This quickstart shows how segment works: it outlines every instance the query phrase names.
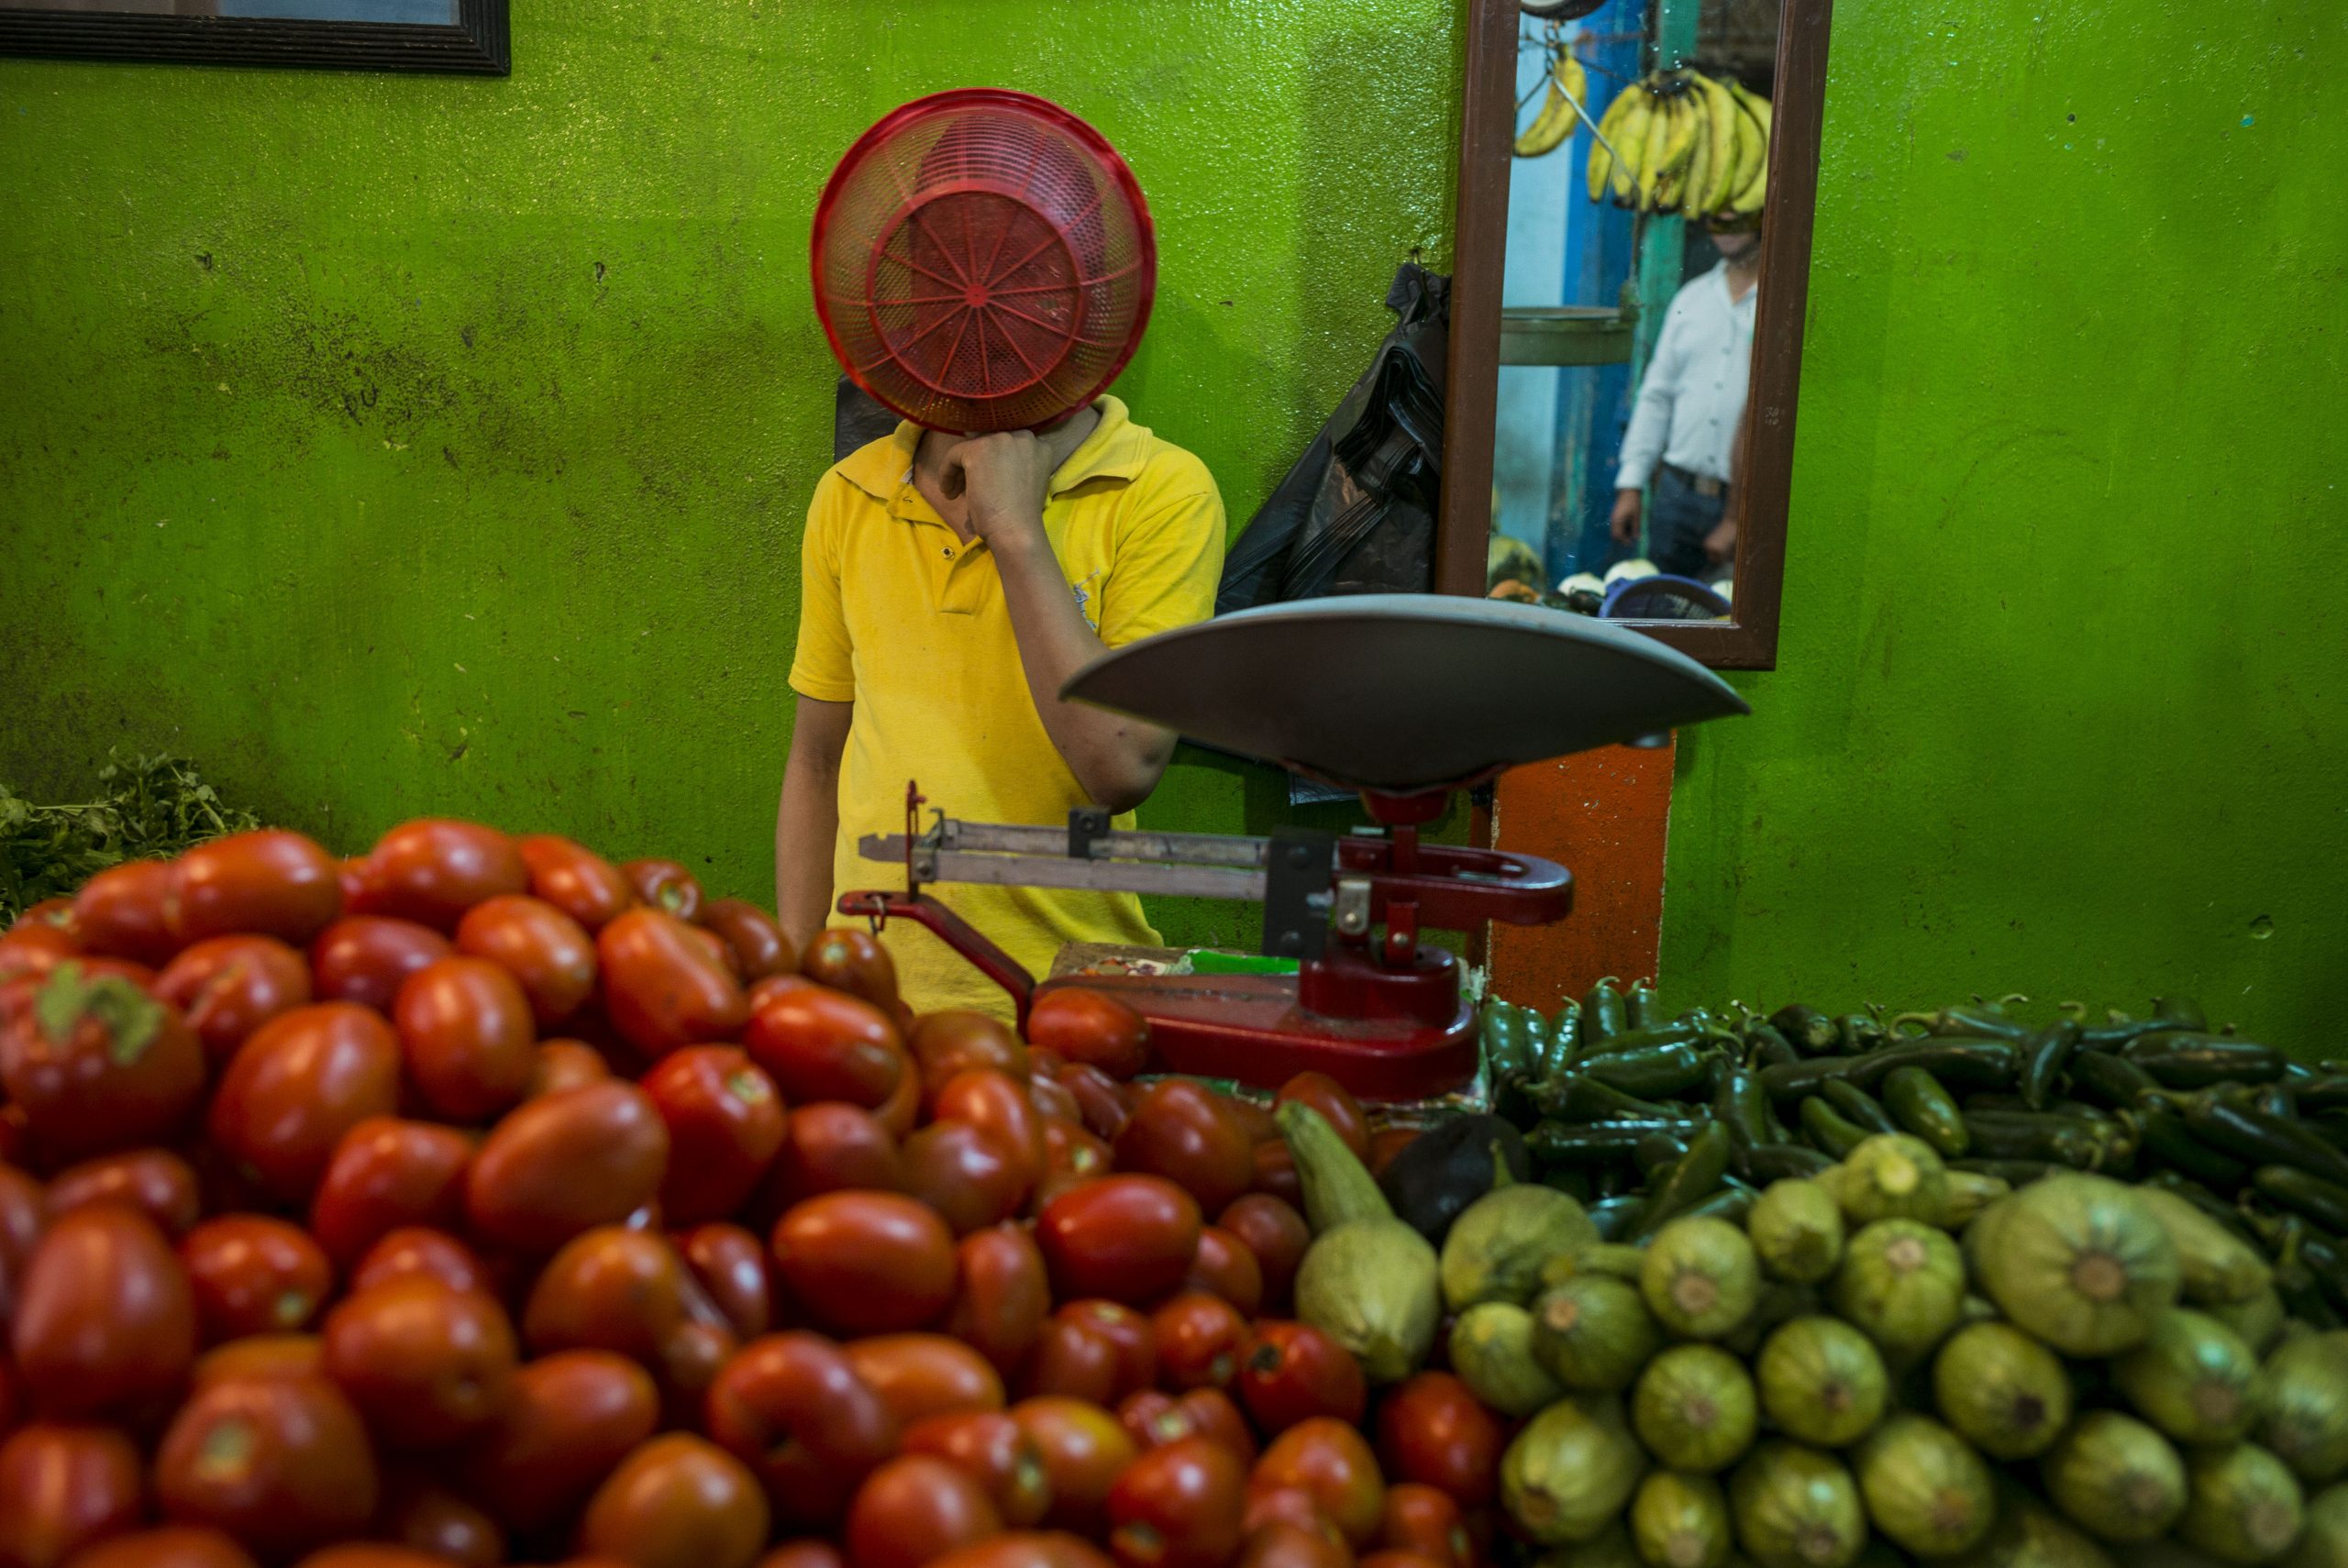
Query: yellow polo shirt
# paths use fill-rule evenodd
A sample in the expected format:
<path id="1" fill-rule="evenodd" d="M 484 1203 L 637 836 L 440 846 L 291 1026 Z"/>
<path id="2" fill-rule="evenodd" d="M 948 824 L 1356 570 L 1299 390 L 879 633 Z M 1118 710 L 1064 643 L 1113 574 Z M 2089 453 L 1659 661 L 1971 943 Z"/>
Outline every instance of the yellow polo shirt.
<path id="1" fill-rule="evenodd" d="M 833 890 L 903 888 L 903 867 L 863 860 L 856 850 L 861 835 L 903 832 L 905 785 L 916 779 L 933 807 L 964 821 L 1058 825 L 1090 801 L 1047 734 L 1026 684 L 996 565 L 982 540 L 960 541 L 920 494 L 911 476 L 920 429 L 909 423 L 836 464 L 817 485 L 803 540 L 802 618 L 790 686 L 808 699 L 855 704 L 839 783 Z M 1086 620 L 1111 648 L 1210 617 L 1223 562 L 1225 514 L 1213 480 L 1200 459 L 1133 423 L 1117 397 L 1102 397 L 1097 428 L 1054 474 L 1043 519 L 1055 555 Z M 1154 944 L 1157 940 L 1135 895 L 942 884 L 934 894 L 1042 978 L 1061 945 L 1079 941 Z M 907 1002 L 918 1011 L 969 1006 L 1009 1017 L 1005 994 L 926 931 L 899 923 L 884 933 Z"/>

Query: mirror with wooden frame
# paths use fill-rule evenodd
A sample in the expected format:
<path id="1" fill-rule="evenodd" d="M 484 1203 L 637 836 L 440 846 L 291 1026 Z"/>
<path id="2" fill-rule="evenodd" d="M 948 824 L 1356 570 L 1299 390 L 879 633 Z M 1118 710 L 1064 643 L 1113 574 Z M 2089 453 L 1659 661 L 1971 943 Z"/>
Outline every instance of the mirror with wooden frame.
<path id="1" fill-rule="evenodd" d="M 1774 668 L 1831 0 L 1465 0 L 1467 56 L 1436 580 L 1440 591 L 1519 598 L 1622 620 L 1717 668 Z"/>

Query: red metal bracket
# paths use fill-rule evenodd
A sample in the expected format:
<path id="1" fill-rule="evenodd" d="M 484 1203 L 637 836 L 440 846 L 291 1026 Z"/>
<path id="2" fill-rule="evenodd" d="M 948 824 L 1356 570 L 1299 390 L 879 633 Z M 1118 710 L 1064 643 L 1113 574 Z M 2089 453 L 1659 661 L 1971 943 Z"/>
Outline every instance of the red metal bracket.
<path id="1" fill-rule="evenodd" d="M 869 920 L 877 934 L 892 919 L 906 920 L 933 933 L 1010 995 L 1023 1033 L 1036 985 L 1034 978 L 1018 961 L 936 899 L 921 892 L 854 891 L 842 895 L 836 906 L 840 914 Z"/>

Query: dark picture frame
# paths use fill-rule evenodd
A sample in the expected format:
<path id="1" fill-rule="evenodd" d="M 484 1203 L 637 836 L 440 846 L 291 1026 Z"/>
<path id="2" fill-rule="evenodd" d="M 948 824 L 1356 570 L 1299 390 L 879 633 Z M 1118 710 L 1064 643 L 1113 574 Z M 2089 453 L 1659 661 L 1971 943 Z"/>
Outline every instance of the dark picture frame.
<path id="1" fill-rule="evenodd" d="M 22 0 L 0 0 L 0 54 L 47 58 L 470 74 L 503 76 L 511 74 L 508 0 L 456 0 L 456 21 L 446 25 L 264 17 L 222 17 L 27 6 Z"/>
<path id="2" fill-rule="evenodd" d="M 1757 305 L 1749 402 L 1755 418 L 1745 459 L 1732 615 L 1724 621 L 1622 622 L 1715 668 L 1769 669 L 1776 666 L 1795 428 L 1815 205 L 1832 0 L 1782 0 L 1768 176 L 1770 196 L 1761 234 L 1763 282 Z M 1434 574 L 1437 591 L 1476 595 L 1485 593 L 1498 403 L 1502 287 L 1515 109 L 1515 75 L 1520 0 L 1464 0 L 1466 63 L 1447 378 L 1447 411 Z"/>

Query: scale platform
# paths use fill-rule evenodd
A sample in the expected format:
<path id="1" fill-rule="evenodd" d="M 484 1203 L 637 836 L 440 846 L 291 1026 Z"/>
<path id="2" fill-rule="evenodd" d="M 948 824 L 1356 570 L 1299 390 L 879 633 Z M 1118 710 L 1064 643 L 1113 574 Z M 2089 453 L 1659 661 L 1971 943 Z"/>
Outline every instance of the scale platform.
<path id="1" fill-rule="evenodd" d="M 1009 991 L 1022 1016 L 1036 994 L 1076 984 L 1115 993 L 1152 1020 L 1154 1047 L 1168 1069 L 1272 1086 L 1307 1067 L 1325 1071 L 1366 1099 L 1422 1099 L 1460 1087 L 1477 1068 L 1474 1016 L 1452 954 L 1419 940 L 1423 929 L 1473 931 L 1491 921 L 1542 925 L 1567 916 L 1572 877 L 1553 862 L 1496 851 L 1420 843 L 1419 827 L 1444 815 L 1453 793 L 1515 767 L 1750 711 L 1732 688 L 1685 655 L 1622 627 L 1515 602 L 1417 595 L 1374 595 L 1317 600 L 1244 611 L 1115 649 L 1072 677 L 1061 694 L 1358 792 L 1375 826 L 1343 836 L 1286 829 L 1262 837 L 1116 832 L 1105 812 L 1078 811 L 1063 827 L 920 820 L 921 797 L 909 789 L 907 833 L 864 839 L 862 856 L 905 866 L 906 891 L 852 891 L 839 900 L 843 914 L 914 920 L 941 935 Z M 1265 954 L 1299 959 L 1297 975 L 1068 977 L 1042 985 L 921 887 L 929 882 L 1079 888 L 1261 901 Z"/>

